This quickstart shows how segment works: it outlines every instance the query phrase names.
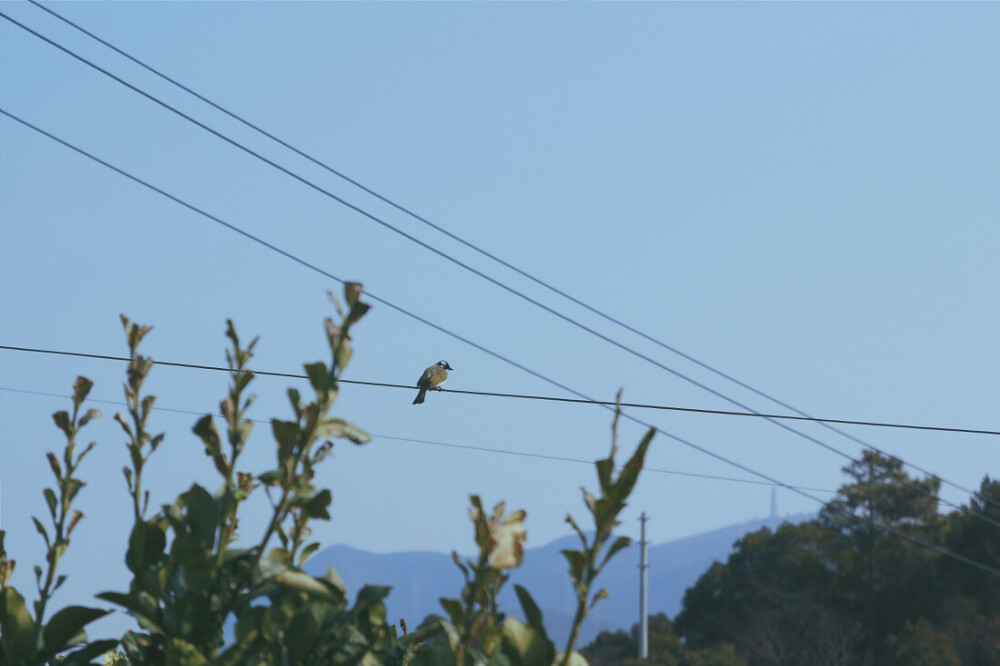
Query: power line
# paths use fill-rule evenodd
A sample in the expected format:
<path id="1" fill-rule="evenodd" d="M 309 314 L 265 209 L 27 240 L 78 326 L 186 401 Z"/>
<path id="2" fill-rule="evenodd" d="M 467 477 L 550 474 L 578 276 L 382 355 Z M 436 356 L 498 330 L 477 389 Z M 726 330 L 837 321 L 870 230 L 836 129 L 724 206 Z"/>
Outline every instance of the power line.
<path id="1" fill-rule="evenodd" d="M 547 396 L 437 388 L 439 392 L 490 397 L 513 398 L 581 404 L 590 404 L 605 407 L 613 407 L 617 404 L 624 408 L 647 408 L 686 411 L 716 413 L 712 410 L 705 410 L 642 404 Z M 129 362 L 129 357 L 68 351 L 33 348 L 0 344 L 0 349 L 5 350 L 125 362 Z M 195 369 L 231 373 L 231 369 L 224 366 L 155 360 L 158 365 L 188 369 Z M 343 379 L 338 381 L 345 384 L 385 388 L 402 389 L 412 391 L 415 387 L 411 385 Z M 955 509 L 962 509 L 960 505 L 940 497 L 912 481 L 907 481 L 906 484 L 918 490 L 924 495 Z M 298 379 L 309 379 L 303 374 L 274 371 L 251 370 L 256 375 Z M 970 514 L 1000 529 L 1000 523 L 982 513 L 970 510 Z M 803 490 L 817 490 L 821 492 L 832 492 L 827 490 L 795 486 Z M 740 416 L 758 416 L 750 413 L 725 413 Z M 774 483 L 746 481 L 745 482 L 774 486 Z M 561 459 L 536 453 L 535 457 L 557 459 Z M 566 459 L 575 462 L 590 462 L 584 460 Z"/>
<path id="2" fill-rule="evenodd" d="M 367 218 L 510 293 L 589 333 L 594 336 L 740 408 L 759 414 L 756 410 L 710 387 L 567 316 L 432 246 L 336 195 L 219 132 L 117 76 L 65 47 L 0 12 L 1 16 L 24 30 L 76 59 L 237 148 L 258 159 Z M 857 461 L 852 456 L 829 444 L 766 415 L 761 416 L 776 425 L 852 462 Z M 408 213 L 436 229 L 468 245 L 465 241 L 390 201 L 338 172 L 333 171 L 339 176 L 375 196 Z M 820 422 L 825 427 L 885 456 L 887 453 L 831 426 Z M 159 75 L 163 75 L 86 31 L 64 18 L 63 20 L 71 25 Z M 627 328 L 632 329 L 553 287 L 549 286 L 554 291 Z M 973 491 L 948 480 L 937 477 L 942 481 L 969 494 Z M 506 266 L 523 274 L 525 273 L 490 254 L 471 246 Z M 924 469 L 901 460 L 906 464 L 926 474 L 932 474 Z M 283 145 L 287 144 L 254 126 L 250 125 Z M 792 408 L 806 420 L 814 420 L 804 413 Z M 211 102 L 207 102 L 231 115 L 236 116 Z M 205 99 L 182 86 L 181 87 L 199 98 Z M 712 369 L 716 373 L 735 381 L 723 373 Z M 658 344 L 679 353 L 663 343 Z M 691 358 L 691 360 L 705 367 L 709 367 Z M 912 486 L 925 493 L 918 485 Z M 766 395 L 748 386 L 760 395 Z M 175 85 L 179 84 L 164 76 Z M 639 332 L 646 338 L 653 338 Z M 299 150 L 289 147 L 302 155 Z M 46 10 L 51 14 L 56 15 L 53 11 Z"/>
<path id="3" fill-rule="evenodd" d="M 525 452 L 453 444 L 436 441 L 380 435 L 372 435 L 377 438 L 444 447 L 545 459 L 591 465 L 592 461 L 580 459 Z M 1000 576 L 1000 570 L 978 562 L 933 543 L 918 538 L 886 525 L 878 525 L 869 520 L 861 522 L 867 522 L 884 531 L 909 541 L 919 546 L 930 549 L 994 575 Z M 827 507 L 822 501 L 808 494 L 806 490 L 817 492 L 837 492 L 823 489 L 794 486 L 778 482 L 771 484 L 764 484 L 750 480 L 644 467 L 645 471 L 684 476 L 763 485 L 779 485 L 810 498 Z M 57 398 L 69 398 L 58 394 L 6 387 L 0 387 L 2 391 Z M 203 412 L 153 406 L 154 410 L 201 416 Z M 87 398 L 92 402 L 100 404 L 109 404 L 125 406 L 124 402 Z M 836 510 L 844 517 L 855 520 L 860 520 L 848 511 Z M 269 422 L 251 418 L 252 422 L 265 424 Z M 216 418 L 224 418 L 220 415 L 212 414 Z"/>
<path id="4" fill-rule="evenodd" d="M 837 419 L 828 419 L 775 414 L 765 414 L 643 403 L 605 401 L 542 395 L 440 388 L 435 391 L 465 395 L 607 406 L 619 405 L 624 408 L 648 409 L 710 415 L 800 420 L 893 428 L 911 429 L 1000 436 L 1000 431 L 975 430 L 960 428 Z M 104 355 L 71 351 L 33 348 L 0 344 L 0 349 L 25 352 L 90 358 L 128 362 L 129 357 Z M 416 385 L 354 380 L 338 380 L 342 383 L 376 387 L 413 390 Z M 157 360 L 159 365 L 231 372 L 227 367 Z M 276 376 L 301 379 L 307 379 L 307 375 L 283 372 L 252 370 L 255 374 L 266 376 Z"/>
<path id="5" fill-rule="evenodd" d="M 153 185 L 30 123 L 1 108 L 0 113 L 20 123 L 130 179 L 243 236 L 273 250 L 318 273 L 343 284 L 343 280 L 318 267 L 180 199 Z M 586 400 L 592 400 L 590 397 L 446 328 L 377 296 L 369 291 L 364 292 L 369 299 L 407 316 L 550 384 Z M 799 488 L 795 487 L 669 432 L 657 428 L 651 424 L 623 411 L 622 417 L 650 429 L 655 430 L 677 442 L 743 471 L 822 504 L 822 500 Z M 887 526 L 878 526 L 883 530 L 937 551 L 949 552 Z M 957 554 L 948 555 L 981 569 L 1000 575 L 1000 571 L 981 564 Z"/>
<path id="6" fill-rule="evenodd" d="M 373 438 L 447 448 L 554 461 L 593 465 L 594 461 L 577 458 L 497 448 L 485 447 L 372 433 Z M 644 471 L 670 475 L 753 485 L 775 486 L 775 484 L 750 479 L 649 467 L 643 467 Z M 56 398 L 70 398 L 70 396 L 54 393 L 0 386 L 0 391 L 29 395 Z M 165 412 L 203 417 L 204 412 L 164 407 L 156 405 L 152 409 Z M 99 399 L 88 397 L 87 400 L 94 403 L 121 406 L 127 406 L 125 402 Z M 839 491 L 829 489 L 801 486 L 793 486 L 804 490 L 834 494 Z M 257 424 L 270 425 L 270 421 L 258 419 L 247 419 Z M 298 377 L 298 375 L 287 375 L 283 373 L 273 373 L 281 376 Z M 212 414 L 216 418 L 223 419 L 224 415 Z"/>
<path id="7" fill-rule="evenodd" d="M 476 446 L 431 440 L 372 433 L 372 438 L 468 451 L 580 464 L 592 466 L 594 461 L 586 459 L 498 448 Z M 728 476 L 674 470 L 644 466 L 642 471 L 661 474 L 752 485 L 775 487 L 777 484 L 761 481 Z M 55 393 L 0 386 L 0 390 L 19 394 L 70 400 L 71 396 Z M 157 411 L 202 417 L 204 412 L 155 405 L 152 410 Z M 94 403 L 127 407 L 125 402 L 95 398 L 88 396 L 87 401 Z M 808 491 L 835 494 L 840 491 L 829 489 L 796 485 L 792 487 Z M 287 373 L 260 373 L 251 370 L 254 375 L 263 374 L 306 379 L 306 376 Z M 216 368 L 187 364 L 173 364 L 185 368 L 210 369 Z M 902 498 L 880 498 L 880 501 L 912 502 Z M 270 421 L 248 418 L 247 420 L 263 425 L 270 425 Z M 226 418 L 221 414 L 212 414 L 213 418 L 222 419 Z M 87 355 L 96 358 L 110 358 L 96 355 Z M 156 361 L 156 365 L 166 365 L 162 362 Z"/>
<path id="8" fill-rule="evenodd" d="M 219 111 L 374 197 L 461 244 L 600 317 L 729 381 L 799 415 L 803 420 L 814 421 L 827 429 L 886 457 L 893 457 L 881 449 L 830 424 L 837 423 L 848 424 L 837 420 L 815 419 L 805 412 L 742 381 L 610 315 L 478 246 L 368 187 L 337 169 L 285 141 L 137 58 L 35 0 L 28 0 L 34 5 L 157 76 L 176 86 Z M 640 355 L 644 359 L 690 383 L 747 410 L 750 408 L 685 376 Z M 776 423 L 780 426 L 848 459 L 855 459 L 836 448 L 814 439 L 795 429 Z M 944 483 L 971 495 L 976 491 L 937 476 Z M 446 256 L 450 260 L 510 291 L 508 287 Z M 912 463 L 896 458 L 906 465 L 926 475 L 934 475 L 930 471 Z M 583 325 L 528 299 L 551 313 L 579 326 Z M 414 241 L 432 251 L 436 250 L 419 241 Z M 414 240 L 391 225 L 392 230 Z M 590 332 L 606 340 L 604 336 L 585 328 Z M 127 86 L 124 81 L 104 72 Z M 608 340 L 614 344 L 625 349 L 621 344 Z M 1000 506 L 991 500 L 985 501 Z"/>

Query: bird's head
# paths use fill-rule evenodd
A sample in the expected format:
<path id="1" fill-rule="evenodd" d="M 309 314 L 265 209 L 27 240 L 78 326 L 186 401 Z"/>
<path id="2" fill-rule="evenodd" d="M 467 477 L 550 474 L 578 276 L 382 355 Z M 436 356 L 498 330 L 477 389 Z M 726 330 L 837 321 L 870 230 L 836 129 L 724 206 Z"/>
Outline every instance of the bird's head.
<path id="1" fill-rule="evenodd" d="M 444 369 L 450 371 L 454 369 L 449 365 L 447 361 L 441 360 L 443 361 L 439 361 L 436 365 Z"/>

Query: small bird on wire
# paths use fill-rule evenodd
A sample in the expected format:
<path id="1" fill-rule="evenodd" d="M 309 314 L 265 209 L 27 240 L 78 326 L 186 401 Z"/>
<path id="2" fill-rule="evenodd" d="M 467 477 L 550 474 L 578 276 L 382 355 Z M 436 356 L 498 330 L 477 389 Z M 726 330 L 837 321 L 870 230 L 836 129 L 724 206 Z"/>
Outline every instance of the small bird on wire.
<path id="1" fill-rule="evenodd" d="M 449 371 L 454 369 L 447 362 L 442 360 L 426 369 L 418 380 L 416 385 L 419 390 L 417 395 L 412 404 L 421 404 L 425 401 L 426 391 L 435 389 L 447 379 Z"/>

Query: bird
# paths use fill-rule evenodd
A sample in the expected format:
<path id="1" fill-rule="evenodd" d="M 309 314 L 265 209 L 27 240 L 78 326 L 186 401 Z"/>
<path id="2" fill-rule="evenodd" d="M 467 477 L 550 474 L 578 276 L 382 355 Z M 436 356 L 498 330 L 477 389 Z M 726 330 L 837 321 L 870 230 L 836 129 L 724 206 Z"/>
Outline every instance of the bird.
<path id="1" fill-rule="evenodd" d="M 447 379 L 449 371 L 454 369 L 447 362 L 442 360 L 431 366 L 426 369 L 417 381 L 416 385 L 419 390 L 417 395 L 412 404 L 421 404 L 425 401 L 426 391 L 435 389 Z"/>

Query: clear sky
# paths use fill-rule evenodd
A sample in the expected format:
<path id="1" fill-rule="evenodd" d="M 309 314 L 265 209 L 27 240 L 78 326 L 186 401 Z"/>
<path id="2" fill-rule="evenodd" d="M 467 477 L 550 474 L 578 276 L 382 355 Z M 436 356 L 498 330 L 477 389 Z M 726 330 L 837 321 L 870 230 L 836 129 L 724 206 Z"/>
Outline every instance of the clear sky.
<path id="1" fill-rule="evenodd" d="M 704 362 L 818 416 L 998 429 L 1000 425 L 1000 4 L 940 4 L 54 3 L 49 6 L 115 45 L 445 228 Z M 303 362 L 323 359 L 329 280 L 244 239 L 5 118 L 0 119 L 0 343 L 114 355 L 126 353 L 118 313 L 155 327 L 144 348 L 155 359 L 223 365 L 224 319 L 232 317 L 243 336 L 261 335 L 256 369 L 298 372 Z M 731 405 L 498 289 L 260 162 L 3 20 L 0 24 L 0 106 L 335 275 L 362 281 L 373 293 L 591 396 L 654 403 L 725 409 Z M 391 437 L 593 460 L 608 450 L 609 413 L 596 407 L 434 394 L 416 408 L 408 391 L 346 386 L 335 411 L 380 436 L 363 448 L 340 444 L 318 479 L 334 491 L 333 521 L 314 526 L 319 539 L 378 551 L 471 549 L 467 494 L 528 509 L 529 546 L 565 535 L 564 514 L 584 515 L 578 487 L 596 485 L 591 466 L 387 439 Z M 4 2 L 0 10 L 373 214 L 670 367 L 762 411 L 785 411 L 540 289 L 235 123 L 27 3 Z M 451 388 L 563 395 L 550 385 L 378 305 L 356 330 L 351 379 L 412 384 L 426 365 L 445 358 L 454 367 Z M 120 470 L 127 460 L 113 405 L 99 404 L 106 416 L 88 430 L 99 445 L 80 471 L 89 482 L 78 502 L 88 517 L 75 534 L 58 605 L 126 586 L 121 555 L 131 516 Z M 20 562 L 14 582 L 29 593 L 43 548 L 29 518 L 45 511 L 40 489 L 52 480 L 43 454 L 63 445 L 49 415 L 69 401 L 0 390 L 0 478 L 7 549 Z M 698 445 L 791 484 L 834 490 L 846 460 L 764 421 L 658 412 L 637 415 Z M 640 510 L 651 514 L 650 538 L 657 543 L 765 515 L 771 506 L 768 487 L 652 472 L 641 479 L 622 529 L 634 535 Z M 996 437 L 851 428 L 856 436 L 967 488 L 1000 472 Z M 0 388 L 67 395 L 77 373 L 95 380 L 94 399 L 121 401 L 122 364 L 0 351 Z M 170 500 L 195 481 L 216 489 L 218 480 L 191 431 L 194 415 L 160 411 L 151 426 L 169 434 L 148 468 L 154 506 Z M 224 374 L 158 367 L 147 384 L 162 408 L 213 411 L 226 390 Z M 648 458 L 649 467 L 695 474 L 752 477 L 660 434 Z M 259 378 L 253 418 L 286 417 L 285 379 Z M 262 472 L 273 458 L 267 426 L 260 426 L 244 464 Z M 794 427 L 856 457 L 862 446 L 817 426 Z M 816 502 L 779 489 L 781 513 L 815 511 Z M 243 518 L 244 534 L 258 534 L 266 515 L 262 501 Z M 626 422 L 622 441 L 632 447 L 643 430 Z M 960 504 L 967 496 L 947 486 L 943 497 Z"/>

